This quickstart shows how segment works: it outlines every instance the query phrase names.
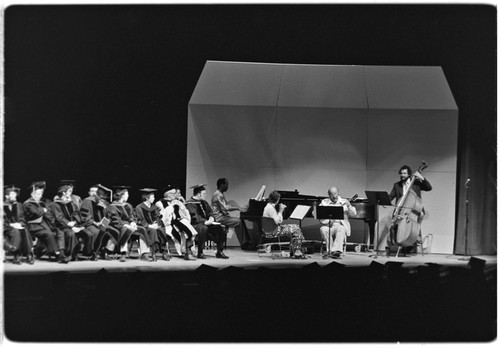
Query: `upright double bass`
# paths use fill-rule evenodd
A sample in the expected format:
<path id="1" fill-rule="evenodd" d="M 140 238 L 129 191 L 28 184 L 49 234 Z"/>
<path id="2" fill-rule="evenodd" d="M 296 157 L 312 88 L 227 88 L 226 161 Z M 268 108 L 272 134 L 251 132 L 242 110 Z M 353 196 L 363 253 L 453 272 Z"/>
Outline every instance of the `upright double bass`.
<path id="1" fill-rule="evenodd" d="M 417 240 L 419 236 L 423 215 L 422 213 L 424 208 L 421 199 L 412 188 L 416 178 L 415 174 L 413 174 L 407 191 L 399 200 L 393 213 L 390 230 L 390 240 L 391 244 L 405 247 L 413 245 Z M 426 162 L 422 160 L 422 164 L 417 171 L 421 173 L 427 166 Z"/>

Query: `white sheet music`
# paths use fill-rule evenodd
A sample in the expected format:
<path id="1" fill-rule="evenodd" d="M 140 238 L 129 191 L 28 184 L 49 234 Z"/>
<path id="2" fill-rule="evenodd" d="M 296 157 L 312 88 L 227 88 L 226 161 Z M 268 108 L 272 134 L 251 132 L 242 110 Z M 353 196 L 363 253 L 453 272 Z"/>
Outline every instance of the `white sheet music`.
<path id="1" fill-rule="evenodd" d="M 255 196 L 255 200 L 260 201 L 262 200 L 266 187 L 266 185 L 263 185 L 259 191 L 256 197 Z"/>
<path id="2" fill-rule="evenodd" d="M 292 213 L 289 218 L 292 219 L 294 219 L 303 220 L 306 215 L 311 208 L 311 206 L 303 205 L 297 205 L 293 212 Z"/>

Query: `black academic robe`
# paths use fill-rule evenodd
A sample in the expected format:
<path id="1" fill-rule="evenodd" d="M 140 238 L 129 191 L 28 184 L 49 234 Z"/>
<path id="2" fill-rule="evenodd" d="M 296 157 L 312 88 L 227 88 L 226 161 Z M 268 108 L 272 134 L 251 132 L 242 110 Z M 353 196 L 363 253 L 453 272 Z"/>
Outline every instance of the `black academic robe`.
<path id="1" fill-rule="evenodd" d="M 107 210 L 107 214 L 110 221 L 110 225 L 119 231 L 120 233 L 118 240 L 119 248 L 126 244 L 130 238 L 132 234 L 139 235 L 145 242 L 148 246 L 152 246 L 152 242 L 149 237 L 144 227 L 143 227 L 138 224 L 138 220 L 136 216 L 135 211 L 131 204 L 127 203 L 128 202 L 123 203 L 118 201 L 113 201 L 109 206 Z M 126 227 L 125 225 L 129 225 L 133 222 L 137 223 L 138 229 L 134 232 Z"/>
<path id="2" fill-rule="evenodd" d="M 136 214 L 138 221 L 137 223 L 148 231 L 149 236 L 153 243 L 154 244 L 158 244 L 162 250 L 165 249 L 166 244 L 168 240 L 166 235 L 165 228 L 161 226 L 161 221 L 159 213 L 159 208 L 153 204 L 149 207 L 143 202 L 135 207 Z M 157 229 L 151 228 L 148 226 L 157 223 L 159 227 Z"/>
<path id="3" fill-rule="evenodd" d="M 107 244 L 110 239 L 117 246 L 120 233 L 118 230 L 109 225 L 99 224 L 96 224 L 102 222 L 105 217 L 107 218 L 107 210 L 109 203 L 96 196 L 92 197 L 88 197 L 83 200 L 81 204 L 80 215 L 82 224 L 86 229 L 92 233 L 95 239 L 93 249 L 95 252 L 99 252 L 103 246 Z"/>
<path id="4" fill-rule="evenodd" d="M 36 248 L 41 250 L 45 248 L 47 252 L 51 253 L 64 248 L 64 236 L 63 232 L 57 229 L 55 225 L 55 218 L 52 210 L 50 206 L 52 203 L 48 200 L 35 201 L 34 199 L 30 198 L 23 203 L 23 209 L 25 214 L 25 218 L 28 226 L 28 230 L 32 236 L 37 238 L 41 243 L 38 243 Z M 44 212 L 44 208 L 48 210 Z"/>
<path id="5" fill-rule="evenodd" d="M 4 231 L 4 249 L 7 250 L 14 248 L 14 252 L 20 253 L 26 255 L 32 252 L 33 245 L 31 236 L 29 234 L 26 222 L 24 216 L 24 211 L 21 203 L 15 202 L 11 204 L 4 203 L 4 225 L 3 223 Z M 23 227 L 22 229 L 18 229 L 9 225 L 14 223 L 20 223 Z"/>
<path id="6" fill-rule="evenodd" d="M 212 209 L 209 203 L 204 200 L 189 199 L 186 203 L 186 207 L 191 215 L 191 223 L 198 233 L 197 238 L 198 246 L 198 250 L 203 250 L 204 245 L 207 238 L 215 242 L 219 251 L 222 250 L 226 237 L 226 232 L 221 225 L 205 225 L 205 222 L 214 217 Z"/>
<path id="7" fill-rule="evenodd" d="M 90 255 L 92 249 L 92 245 L 94 241 L 91 232 L 84 230 L 77 232 L 73 231 L 72 227 L 67 225 L 71 222 L 76 222 L 75 226 L 78 227 L 81 225 L 81 219 L 78 205 L 73 202 L 73 200 L 67 201 L 62 200 L 60 197 L 55 197 L 53 204 L 51 206 L 54 213 L 56 227 L 64 232 L 65 238 L 65 253 L 68 255 L 76 255 L 79 247 L 79 239 L 82 239 L 83 247 L 83 251 L 85 255 Z"/>

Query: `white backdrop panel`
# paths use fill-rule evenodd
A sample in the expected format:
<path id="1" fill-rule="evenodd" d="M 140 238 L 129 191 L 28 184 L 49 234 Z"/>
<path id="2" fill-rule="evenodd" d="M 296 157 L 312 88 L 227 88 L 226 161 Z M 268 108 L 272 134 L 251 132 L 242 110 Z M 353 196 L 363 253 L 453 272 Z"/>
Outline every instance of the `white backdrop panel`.
<path id="1" fill-rule="evenodd" d="M 436 171 L 451 171 L 456 172 L 457 154 L 457 134 L 458 116 L 456 111 L 414 110 L 369 110 L 368 125 L 368 140 L 367 169 L 398 170 L 402 164 L 407 164 L 413 169 L 417 169 L 423 159 L 429 163 L 429 169 Z"/>
<path id="2" fill-rule="evenodd" d="M 339 168 L 352 170 L 356 169 L 365 171 L 366 167 L 366 148 L 367 144 L 366 131 L 366 110 L 358 109 L 297 108 L 289 108 L 279 107 L 277 114 L 277 139 L 276 166 L 281 167 L 308 168 L 312 171 L 319 169 L 332 169 Z"/>
<path id="3" fill-rule="evenodd" d="M 367 108 L 367 103 L 362 66 L 289 65 L 284 66 L 278 106 L 282 106 L 287 107 L 292 106 L 307 107 L 354 108 Z"/>
<path id="4" fill-rule="evenodd" d="M 272 106 L 276 105 L 283 65 L 275 64 L 245 63 L 227 62 L 207 61 L 191 98 L 190 104 L 244 105 L 265 106 Z"/>
<path id="5" fill-rule="evenodd" d="M 188 156 L 187 165 L 222 166 L 230 165 L 235 167 L 240 166 L 273 166 L 275 149 L 275 108 L 265 107 L 202 105 L 190 105 L 188 115 Z"/>

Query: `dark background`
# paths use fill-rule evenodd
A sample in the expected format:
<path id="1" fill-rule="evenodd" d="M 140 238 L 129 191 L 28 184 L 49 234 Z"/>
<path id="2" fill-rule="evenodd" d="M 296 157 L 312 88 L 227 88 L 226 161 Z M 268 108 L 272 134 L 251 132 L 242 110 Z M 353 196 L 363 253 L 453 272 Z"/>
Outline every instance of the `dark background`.
<path id="1" fill-rule="evenodd" d="M 139 196 L 135 189 L 142 187 L 163 187 L 168 183 L 186 184 L 187 105 L 206 60 L 317 64 L 442 66 L 459 109 L 459 129 L 457 195 L 457 221 L 464 199 L 463 183 L 474 168 L 481 168 L 471 179 L 476 188 L 484 185 L 476 204 L 487 204 L 491 228 L 496 223 L 496 182 L 496 7 L 485 5 L 192 5 L 10 6 L 5 11 L 5 184 L 17 184 L 23 189 L 21 200 L 29 198 L 28 185 L 34 180 L 48 181 L 47 197 L 53 198 L 59 179 L 77 179 L 76 193 L 85 198 L 88 185 L 97 182 L 107 185 L 132 185 L 131 202 L 137 204 Z M 487 240 L 489 251 L 496 241 Z"/>

